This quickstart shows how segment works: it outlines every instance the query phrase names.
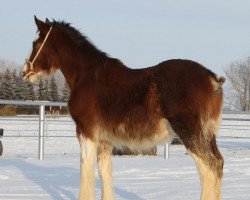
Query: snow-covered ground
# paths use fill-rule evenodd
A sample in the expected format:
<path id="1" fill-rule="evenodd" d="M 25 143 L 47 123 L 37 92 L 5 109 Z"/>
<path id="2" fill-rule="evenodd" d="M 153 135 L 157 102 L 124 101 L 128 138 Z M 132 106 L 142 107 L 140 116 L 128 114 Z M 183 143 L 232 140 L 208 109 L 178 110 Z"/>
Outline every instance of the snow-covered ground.
<path id="1" fill-rule="evenodd" d="M 79 146 L 77 140 L 74 136 L 74 124 L 70 122 L 68 117 L 60 118 L 49 118 L 47 128 L 49 136 L 70 136 L 68 137 L 49 137 L 45 138 L 45 160 L 41 161 L 37 160 L 38 141 L 37 137 L 7 137 L 8 136 L 37 136 L 38 132 L 38 122 L 34 121 L 37 117 L 30 117 L 22 116 L 21 121 L 17 122 L 15 118 L 0 118 L 0 128 L 4 128 L 5 132 L 5 137 L 1 139 L 4 146 L 4 153 L 0 161 L 0 200 L 72 200 L 77 199 L 79 183 Z M 112 158 L 113 168 L 114 189 L 117 200 L 192 200 L 199 199 L 200 191 L 199 179 L 195 165 L 191 157 L 186 154 L 185 148 L 181 145 L 172 145 L 170 148 L 170 159 L 163 159 L 163 147 L 158 146 L 158 156 L 151 157 L 145 156 L 124 156 L 122 157 L 116 156 Z M 223 125 L 218 140 L 219 146 L 224 157 L 225 161 L 223 185 L 222 193 L 223 199 L 232 200 L 250 200 L 250 121 L 222 121 Z M 96 169 L 96 189 L 97 199 L 101 198 L 101 187 L 98 175 Z M 232 118 L 234 117 L 246 119 L 250 117 L 250 115 L 242 116 L 228 116 L 226 115 L 222 117 Z M 242 138 L 233 138 L 238 136 Z"/>

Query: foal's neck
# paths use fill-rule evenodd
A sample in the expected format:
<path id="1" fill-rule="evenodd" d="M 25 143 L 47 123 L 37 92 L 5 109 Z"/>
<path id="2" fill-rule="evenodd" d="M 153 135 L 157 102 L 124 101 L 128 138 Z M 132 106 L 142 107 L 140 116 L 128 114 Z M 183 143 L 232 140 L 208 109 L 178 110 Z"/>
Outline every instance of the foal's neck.
<path id="1" fill-rule="evenodd" d="M 97 48 L 85 37 L 81 35 L 77 31 L 73 29 L 65 30 L 65 28 L 61 28 L 63 29 L 59 29 L 62 33 L 56 39 L 56 43 L 58 51 L 57 57 L 58 65 L 64 76 L 71 91 L 73 90 L 74 86 L 78 81 L 83 79 L 87 76 L 87 72 L 89 69 L 94 70 L 100 66 L 104 64 L 109 57 L 105 53 L 101 51 Z M 75 35 L 74 37 L 71 35 Z"/>
<path id="2" fill-rule="evenodd" d="M 80 52 L 75 49 L 70 48 L 66 49 L 64 48 L 61 53 L 61 55 L 59 55 L 59 63 L 60 69 L 63 74 L 70 89 L 71 92 L 78 80 L 83 79 L 86 74 L 89 68 L 93 68 L 97 67 L 105 62 L 105 58 L 100 55 L 89 55 L 88 53 Z"/>

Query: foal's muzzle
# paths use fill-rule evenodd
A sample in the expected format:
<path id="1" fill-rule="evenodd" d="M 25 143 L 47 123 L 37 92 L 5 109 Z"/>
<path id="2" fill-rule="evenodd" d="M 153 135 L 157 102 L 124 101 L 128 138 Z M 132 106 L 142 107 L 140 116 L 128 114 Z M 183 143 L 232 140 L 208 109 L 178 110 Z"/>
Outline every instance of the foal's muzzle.
<path id="1" fill-rule="evenodd" d="M 34 70 L 33 65 L 33 63 L 30 63 L 27 59 L 26 61 L 23 68 L 23 79 L 26 81 L 28 81 L 30 75 L 34 74 L 38 75 L 37 74 Z"/>

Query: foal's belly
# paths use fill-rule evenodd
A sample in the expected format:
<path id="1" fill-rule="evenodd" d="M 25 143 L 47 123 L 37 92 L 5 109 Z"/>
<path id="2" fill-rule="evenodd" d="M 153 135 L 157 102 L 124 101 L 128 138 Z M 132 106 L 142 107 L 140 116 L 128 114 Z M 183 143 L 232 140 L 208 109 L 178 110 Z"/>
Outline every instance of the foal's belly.
<path id="1" fill-rule="evenodd" d="M 152 146 L 159 144 L 164 144 L 170 141 L 174 135 L 175 134 L 170 125 L 167 119 L 163 118 L 162 118 L 156 122 L 154 127 L 148 126 L 147 125 L 147 124 L 138 127 L 135 125 L 131 125 L 128 127 L 137 127 L 132 129 L 127 128 L 127 124 L 121 123 L 112 128 L 114 129 L 108 131 L 104 129 L 99 133 L 100 135 L 99 139 L 103 141 L 106 141 L 119 148 L 123 146 L 127 146 L 132 149 L 139 150 L 151 147 Z M 127 132 L 130 131 L 132 132 Z"/>

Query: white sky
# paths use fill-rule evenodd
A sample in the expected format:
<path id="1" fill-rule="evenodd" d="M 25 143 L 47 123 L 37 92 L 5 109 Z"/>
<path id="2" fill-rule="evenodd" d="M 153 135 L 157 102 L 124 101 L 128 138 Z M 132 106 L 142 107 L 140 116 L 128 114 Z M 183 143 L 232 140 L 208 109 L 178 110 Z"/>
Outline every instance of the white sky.
<path id="1" fill-rule="evenodd" d="M 168 59 L 176 58 L 191 59 L 197 61 L 221 75 L 223 74 L 223 68 L 227 66 L 230 62 L 250 56 L 250 1 L 244 0 L 211 0 L 207 1 L 193 0 L 128 0 L 124 1 L 112 0 L 99 1 L 67 0 L 37 0 L 6 0 L 0 2 L 0 57 L 8 59 L 16 62 L 22 64 L 30 49 L 35 36 L 36 28 L 33 17 L 35 15 L 41 19 L 50 18 L 48 19 L 65 20 L 70 22 L 83 33 L 100 49 L 112 56 L 121 59 L 124 63 L 133 68 L 147 67 Z"/>

